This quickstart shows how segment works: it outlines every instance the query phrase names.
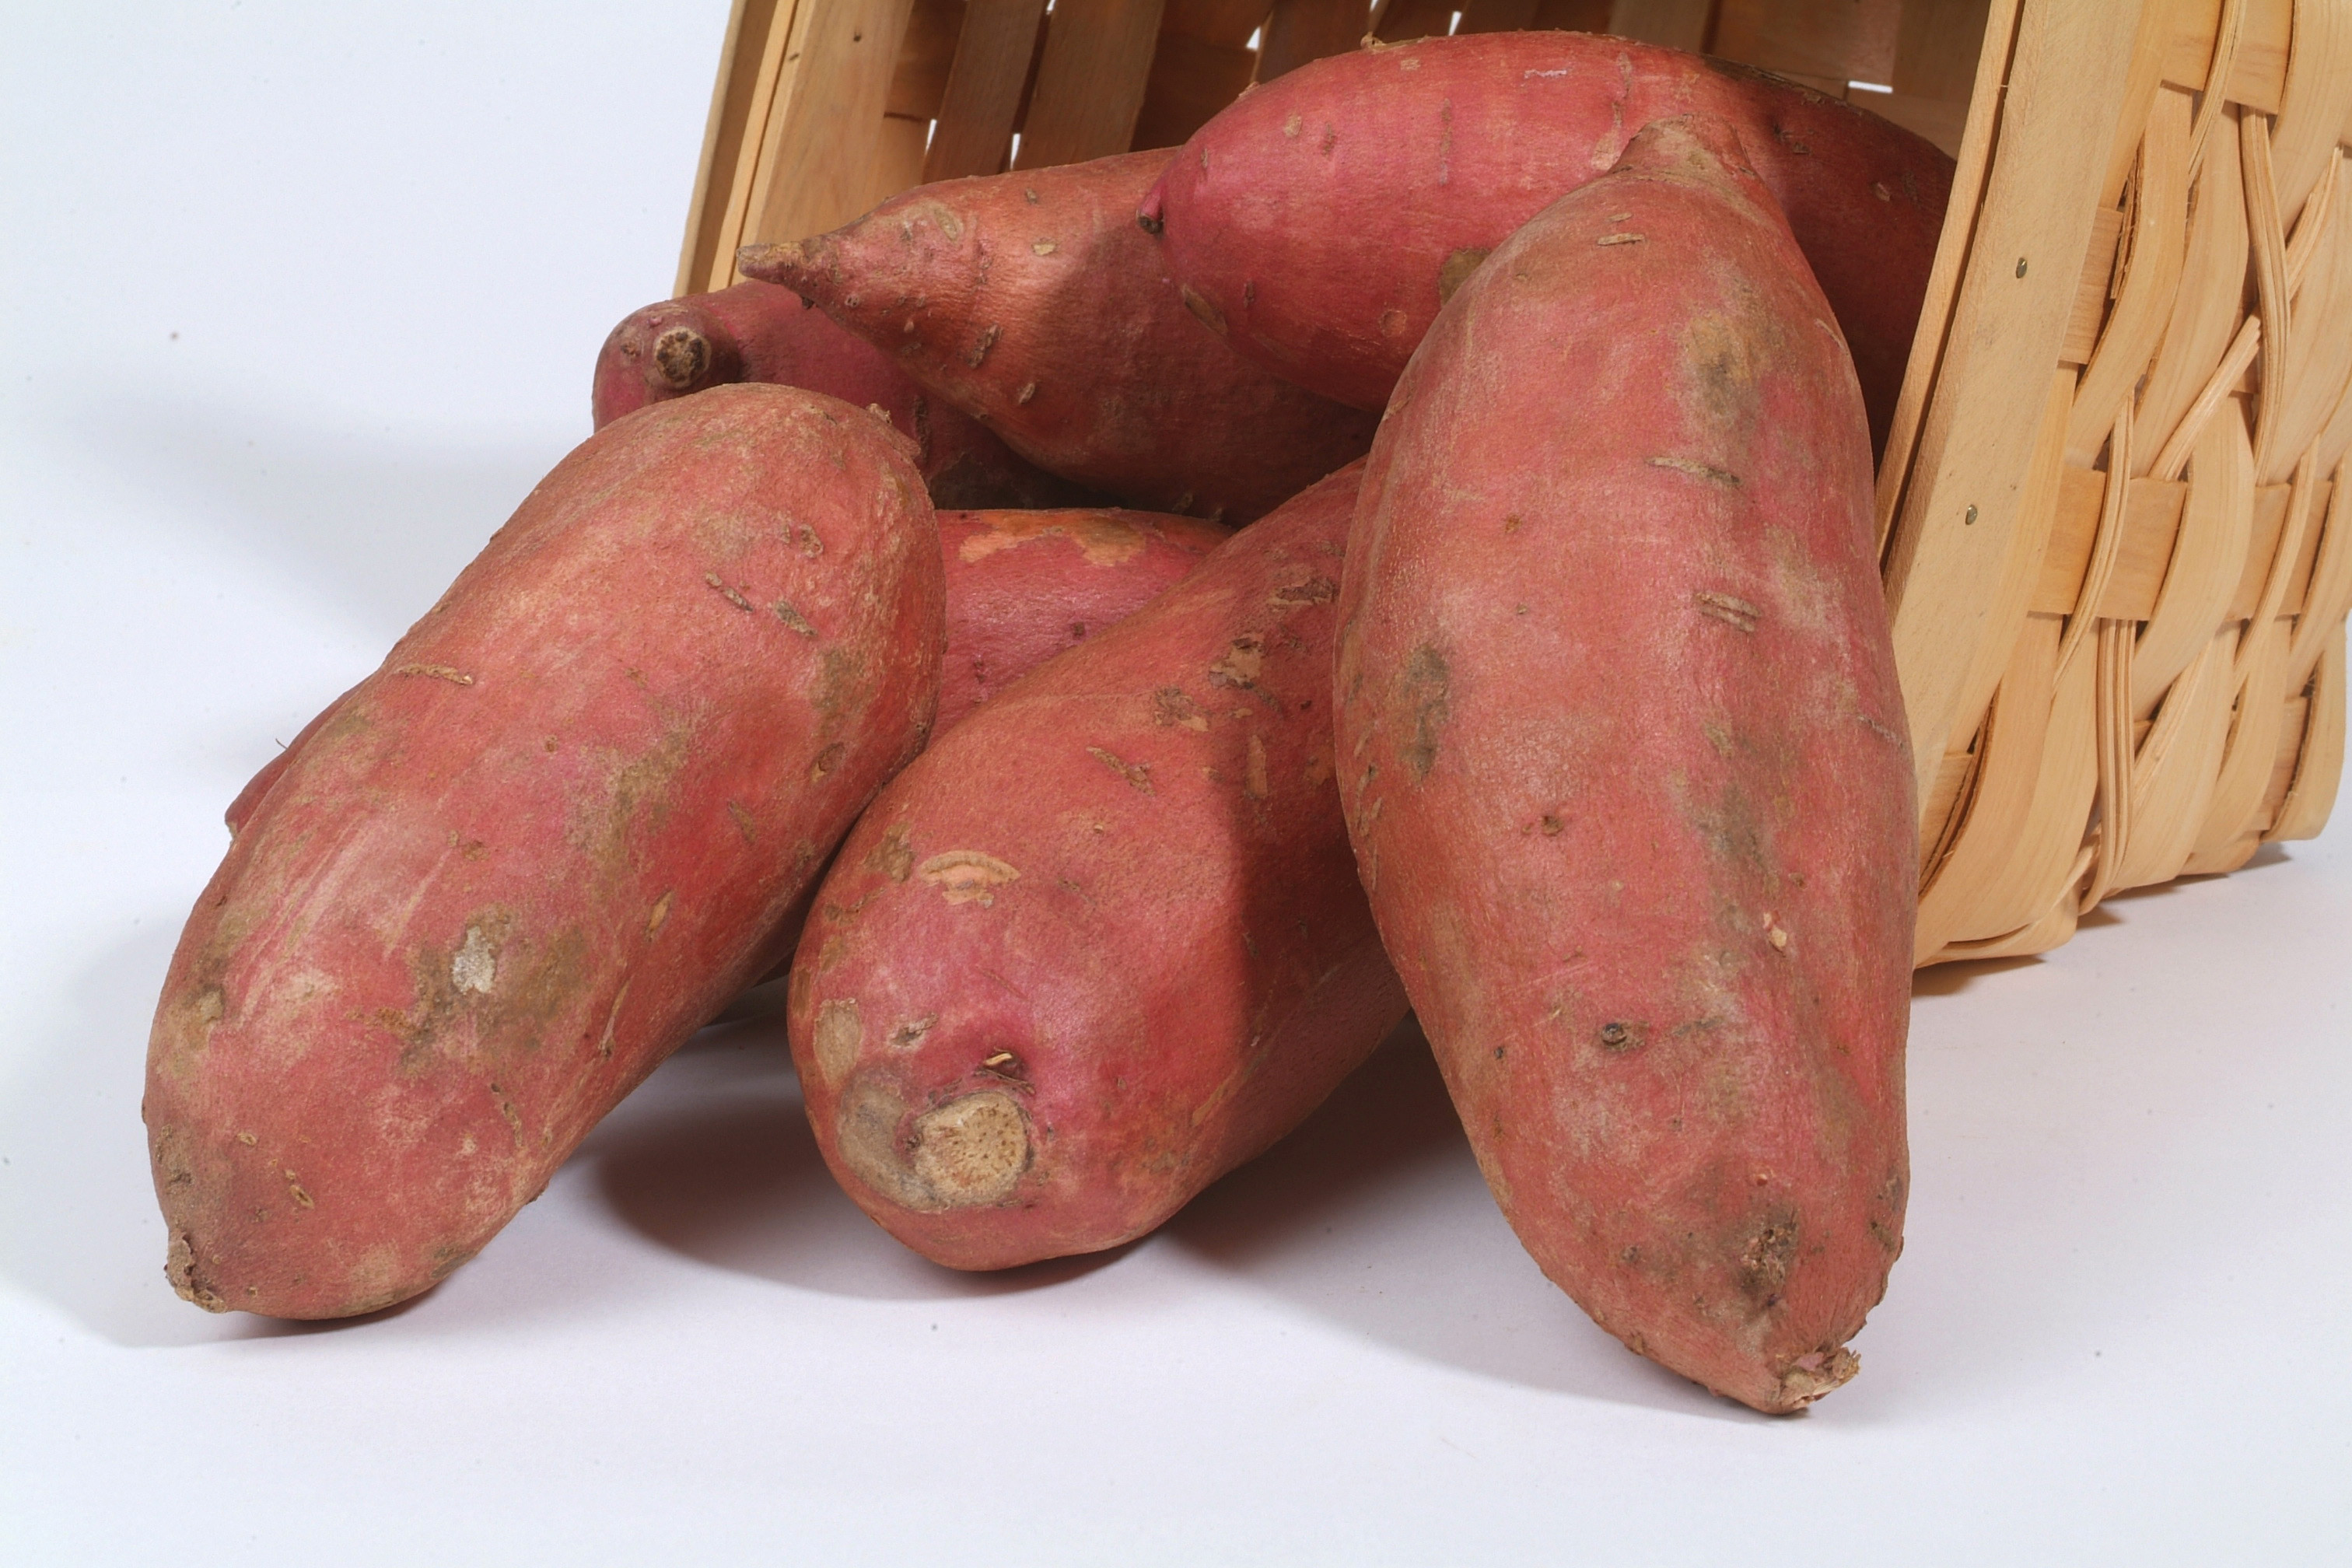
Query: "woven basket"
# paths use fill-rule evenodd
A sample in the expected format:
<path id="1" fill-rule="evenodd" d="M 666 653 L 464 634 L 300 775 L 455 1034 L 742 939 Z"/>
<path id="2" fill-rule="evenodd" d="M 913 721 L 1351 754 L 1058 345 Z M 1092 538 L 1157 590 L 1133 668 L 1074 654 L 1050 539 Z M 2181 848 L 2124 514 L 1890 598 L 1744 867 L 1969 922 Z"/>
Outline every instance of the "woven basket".
<path id="1" fill-rule="evenodd" d="M 2352 426 L 2352 193 L 2339 146 L 2352 132 L 2352 0 L 735 0 L 680 266 L 680 294 L 732 284 L 737 245 L 823 233 L 913 184 L 1177 144 L 1250 83 L 1377 37 L 1550 26 L 1604 31 L 1740 59 L 1863 104 L 1935 140 L 1958 157 L 1949 216 L 1877 485 L 1883 563 L 1923 804 L 1919 963 L 2036 952 L 2067 941 L 2080 914 L 2119 889 L 2242 866 L 2264 840 L 2313 837 L 2327 818 L 2343 765 L 2347 612 L 2352 608 L 2352 511 L 2337 504 Z"/>

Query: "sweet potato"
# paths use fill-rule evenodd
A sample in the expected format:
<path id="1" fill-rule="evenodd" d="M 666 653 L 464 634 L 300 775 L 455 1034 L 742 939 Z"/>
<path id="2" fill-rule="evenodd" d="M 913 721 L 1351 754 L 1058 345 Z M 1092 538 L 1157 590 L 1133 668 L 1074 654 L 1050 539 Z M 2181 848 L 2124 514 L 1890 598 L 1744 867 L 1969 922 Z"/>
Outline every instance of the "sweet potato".
<path id="1" fill-rule="evenodd" d="M 793 385 L 886 412 L 893 426 L 918 444 L 917 464 L 938 508 L 1028 508 L 1082 504 L 1092 499 L 1083 489 L 1029 465 L 963 412 L 927 394 L 873 345 L 844 329 L 786 289 L 754 281 L 646 307 L 624 319 L 607 338 L 595 363 L 592 401 L 595 428 L 646 405 L 717 385 L 743 382 Z"/>
<path id="2" fill-rule="evenodd" d="M 1609 175 L 1557 202 L 1499 248 L 1440 315 L 1398 386 L 1363 486 L 1342 592 L 1336 734 L 1351 834 L 1371 903 L 1491 1187 L 1517 1234 L 1549 1276 L 1630 1348 L 1762 1411 L 1800 1407 L 1852 1374 L 1848 1341 L 1880 1296 L 1899 1245 L 1907 1177 L 1902 1083 L 1916 859 L 1906 723 L 1874 559 L 1869 453 L 1859 393 L 1825 303 L 1729 126 L 1698 115 L 1643 129 Z"/>
<path id="3" fill-rule="evenodd" d="M 793 289 L 895 356 L 908 376 L 971 414 L 1033 463 L 1139 507 L 1244 523 L 1369 447 L 1374 419 L 1302 391 L 1234 355 L 1190 317 L 1167 279 L 1159 248 L 1133 225 L 1133 211 L 1171 156 L 1161 151 L 918 187 L 829 236 L 743 250 L 740 269 Z"/>
<path id="4" fill-rule="evenodd" d="M 721 386 L 613 425 L 565 458 L 375 673 L 341 701 L 261 799 L 198 902 L 173 960 L 152 1028 L 144 1111 L 174 1286 L 198 1305 L 305 1319 L 362 1313 L 415 1295 L 469 1258 L 543 1184 L 592 1125 L 685 1037 L 773 962 L 788 914 L 870 795 L 922 745 L 936 702 L 944 588 L 930 507 L 900 438 L 869 413 L 797 389 Z"/>
<path id="5" fill-rule="evenodd" d="M 947 645 L 935 734 L 940 733 L 1030 669 L 1140 609 L 1194 569 L 1229 537 L 1229 531 L 1213 522 L 1169 514 L 1108 510 L 948 511 L 938 516 L 947 581 Z"/>
<path id="6" fill-rule="evenodd" d="M 1192 571 L 1229 535 L 1220 525 L 1181 516 L 1106 509 L 941 511 L 937 516 L 945 574 L 946 645 L 934 734 L 939 733 L 1028 669 L 1129 615 Z M 338 698 L 251 777 L 224 816 L 234 836 L 299 752 L 344 700 Z"/>
<path id="7" fill-rule="evenodd" d="M 1222 547 L 1202 569 L 1128 620 L 1037 669 L 950 731 L 875 801 L 823 884 L 793 966 L 788 1029 L 819 1148 L 853 1198 L 894 1236 L 930 1258 L 961 1268 L 995 1268 L 1115 1246 L 1153 1228 L 1216 1176 L 1263 1150 L 1306 1115 L 1402 1016 L 1403 1001 L 1355 879 L 1333 778 L 1328 702 L 1336 573 L 1359 476 L 1352 468 L 1319 484 Z"/>
<path id="8" fill-rule="evenodd" d="M 1554 31 L 1440 37 L 1317 60 L 1242 98 L 1196 132 L 1142 206 L 1142 222 L 1161 232 L 1167 265 L 1192 304 L 1244 357 L 1344 404 L 1379 409 L 1443 302 L 1486 255 L 1551 200 L 1608 171 L 1635 131 L 1652 121 L 1696 110 L 1729 121 L 1780 205 L 1844 332 L 1860 379 L 1875 450 L 1884 441 L 1908 355 L 1951 184 L 1952 161 L 1927 141 L 1851 105 L 1748 68 L 1615 38 Z"/>

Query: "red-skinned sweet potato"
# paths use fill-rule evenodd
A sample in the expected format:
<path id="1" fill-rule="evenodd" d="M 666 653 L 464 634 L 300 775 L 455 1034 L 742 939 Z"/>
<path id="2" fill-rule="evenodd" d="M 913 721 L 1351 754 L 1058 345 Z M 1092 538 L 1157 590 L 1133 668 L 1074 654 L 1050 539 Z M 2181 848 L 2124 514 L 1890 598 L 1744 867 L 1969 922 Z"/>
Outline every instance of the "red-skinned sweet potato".
<path id="1" fill-rule="evenodd" d="M 935 734 L 940 734 L 1027 671 L 1135 613 L 1194 570 L 1231 535 L 1222 525 L 1171 514 L 1099 509 L 948 511 L 938 516 L 947 580 L 947 645 Z"/>
<path id="2" fill-rule="evenodd" d="M 1101 509 L 941 511 L 937 516 L 944 570 L 947 637 L 934 735 L 1027 670 L 1139 608 L 1193 569 L 1230 535 L 1221 525 L 1177 515 Z M 224 816 L 235 835 L 296 755 L 343 701 L 338 698 L 251 777 Z"/>
<path id="3" fill-rule="evenodd" d="M 467 1260 L 538 1190 L 593 1123 L 682 1039 L 775 960 L 789 913 L 866 801 L 922 744 L 932 717 L 943 633 L 942 577 L 930 507 L 901 438 L 868 412 L 796 389 L 725 386 L 614 425 L 566 458 L 374 674 L 341 700 L 263 796 L 196 906 L 172 963 L 152 1034 L 144 1111 L 174 1286 L 198 1305 L 305 1319 L 361 1313 L 413 1296 Z"/>
<path id="4" fill-rule="evenodd" d="M 1608 176 L 1556 203 L 1501 247 L 1444 311 L 1399 384 L 1365 479 L 1342 594 L 1336 732 L 1351 834 L 1375 913 L 1499 1205 L 1544 1271 L 1633 1349 L 1759 1410 L 1797 1408 L 1852 1374 L 1847 1342 L 1881 1295 L 1899 1243 L 1907 1178 L 1903 1089 L 1916 855 L 1905 718 L 1874 559 L 1869 452 L 1859 392 L 1825 303 L 1728 126 L 1694 116 L 1643 130 Z"/>
<path id="5" fill-rule="evenodd" d="M 1637 129 L 1655 120 L 1702 110 L 1730 121 L 1781 207 L 1844 332 L 1863 386 L 1874 449 L 1883 443 L 1907 359 L 1948 195 L 1953 161 L 1923 139 L 1853 106 L 1748 68 L 1608 37 L 1530 31 L 1434 38 L 1316 60 L 1249 94 L 1208 121 L 1185 146 L 1142 205 L 1142 222 L 1161 232 L 1167 265 L 1202 319 L 1217 324 L 1239 353 L 1315 391 L 1358 407 L 1379 408 L 1444 300 L 1488 252 L 1550 201 L 1608 171 Z"/>
<path id="6" fill-rule="evenodd" d="M 911 378 L 962 408 L 1039 467 L 1139 507 L 1244 523 L 1368 448 L 1376 420 L 1309 394 L 1235 356 L 1189 315 L 1168 280 L 1159 247 L 1133 224 L 1134 210 L 1171 156 L 1162 151 L 923 186 L 889 200 L 850 226 L 816 238 L 744 248 L 740 269 L 795 290 L 892 355 Z"/>
<path id="7" fill-rule="evenodd" d="M 1328 696 L 1336 573 L 1360 473 L 1351 467 L 1243 532 L 1150 606 L 1022 679 L 946 735 L 876 800 L 824 880 L 793 964 L 788 1028 L 819 1147 L 852 1197 L 895 1237 L 937 1262 L 981 1269 L 1108 1247 L 1150 1230 L 1221 1173 L 1257 1153 L 1304 1117 L 1402 1016 L 1403 1002 L 1355 879 L 1331 772 Z"/>
<path id="8" fill-rule="evenodd" d="M 593 415 L 596 429 L 641 407 L 719 384 L 750 382 L 797 386 L 885 412 L 894 426 L 917 443 L 917 464 L 939 508 L 1025 508 L 1079 505 L 1096 498 L 1023 460 L 970 416 L 915 384 L 886 354 L 781 287 L 751 280 L 729 289 L 649 305 L 621 321 L 599 353 L 593 382 Z"/>

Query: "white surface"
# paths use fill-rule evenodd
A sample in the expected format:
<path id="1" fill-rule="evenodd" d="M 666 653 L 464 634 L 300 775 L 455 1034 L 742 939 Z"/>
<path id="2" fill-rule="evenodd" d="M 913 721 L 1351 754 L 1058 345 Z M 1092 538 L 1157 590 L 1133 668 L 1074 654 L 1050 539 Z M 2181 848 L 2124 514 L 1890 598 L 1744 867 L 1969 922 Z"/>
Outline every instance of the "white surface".
<path id="1" fill-rule="evenodd" d="M 1249 1563 L 2315 1563 L 2352 1557 L 2352 866 L 2346 828 L 2236 877 L 2124 900 L 2050 960 L 1936 973 L 1921 984 L 1912 1063 L 1916 1199 L 1891 1294 L 1858 1342 L 1864 1373 L 1805 1417 L 1773 1422 L 1711 1399 L 1603 1338 L 1524 1258 L 1484 1191 L 1423 1053 L 1394 1047 L 1287 1145 L 1215 1188 L 1159 1237 L 1109 1258 L 979 1279 L 930 1268 L 858 1217 L 817 1163 L 772 1019 L 714 1029 L 652 1079 L 479 1260 L 409 1309 L 331 1329 L 205 1316 L 170 1293 L 137 1114 L 147 1018 L 179 921 L 226 842 L 217 816 L 247 773 L 380 654 L 586 425 L 588 366 L 613 321 L 667 291 L 723 21 L 723 2 L 623 7 L 13 6 L 0 65 L 0 1558 L 11 1563 L 958 1562 Z"/>

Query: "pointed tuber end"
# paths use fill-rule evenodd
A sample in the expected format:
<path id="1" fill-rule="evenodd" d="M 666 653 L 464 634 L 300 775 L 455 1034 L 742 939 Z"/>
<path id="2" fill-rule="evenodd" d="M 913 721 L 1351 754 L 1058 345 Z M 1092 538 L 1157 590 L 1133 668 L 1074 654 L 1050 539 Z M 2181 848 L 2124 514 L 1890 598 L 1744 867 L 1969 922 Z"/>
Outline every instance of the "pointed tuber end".
<path id="1" fill-rule="evenodd" d="M 790 241 L 779 243 L 745 245 L 737 251 L 737 268 L 746 277 L 793 288 L 806 298 L 809 290 L 803 285 L 814 282 L 814 259 L 809 241 Z"/>
<path id="2" fill-rule="evenodd" d="M 1781 1372 L 1775 1396 L 1756 1405 L 1767 1414 L 1794 1414 L 1850 1380 L 1859 1369 L 1859 1357 L 1842 1345 L 1829 1350 L 1801 1356 Z"/>
<path id="3" fill-rule="evenodd" d="M 647 374 L 658 377 L 662 385 L 675 395 L 700 389 L 711 368 L 713 354 L 709 339 L 692 327 L 677 324 L 662 332 L 653 344 Z"/>

